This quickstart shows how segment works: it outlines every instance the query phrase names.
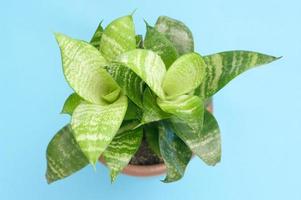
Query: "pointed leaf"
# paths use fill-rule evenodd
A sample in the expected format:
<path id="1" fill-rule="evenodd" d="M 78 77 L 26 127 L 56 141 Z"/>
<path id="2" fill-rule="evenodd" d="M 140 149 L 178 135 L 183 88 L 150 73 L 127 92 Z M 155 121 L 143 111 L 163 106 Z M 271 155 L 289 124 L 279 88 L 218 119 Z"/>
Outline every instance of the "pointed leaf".
<path id="1" fill-rule="evenodd" d="M 195 51 L 194 50 L 194 43 L 192 34 L 188 27 L 182 22 L 165 16 L 160 16 L 157 21 L 155 27 L 158 31 L 164 34 L 173 44 L 176 48 L 179 54 L 181 55 Z"/>
<path id="2" fill-rule="evenodd" d="M 165 35 L 159 32 L 154 28 L 146 24 L 147 30 L 144 43 L 145 50 L 146 49 L 148 49 L 153 51 L 157 53 L 161 58 L 165 64 L 166 68 L 168 69 L 171 64 L 177 59 L 178 55 L 178 53 L 176 49 L 172 43 L 165 37 Z"/>
<path id="3" fill-rule="evenodd" d="M 118 88 L 117 84 L 109 74 L 102 67 L 106 65 L 106 61 L 105 60 L 97 49 L 91 45 L 85 42 L 73 39 L 69 37 L 62 34 L 56 34 L 56 38 L 60 47 L 63 65 L 64 74 L 69 84 L 74 90 L 77 94 L 87 101 L 92 103 L 99 104 L 104 104 L 102 97 L 110 93 Z"/>
<path id="4" fill-rule="evenodd" d="M 190 53 L 182 56 L 175 61 L 171 66 L 167 72 L 164 78 L 163 83 L 163 89 L 166 94 L 170 97 L 174 97 L 188 93 L 192 91 L 199 86 L 204 78 L 206 65 L 202 58 L 199 54 L 195 53 Z"/>
<path id="5" fill-rule="evenodd" d="M 167 174 L 165 179 L 163 182 L 167 183 L 176 181 L 182 178 L 184 175 L 185 170 L 191 158 L 192 154 L 188 147 L 186 145 L 178 136 L 173 133 L 168 123 L 162 123 L 159 127 L 159 141 L 160 151 L 165 164 L 167 168 Z"/>
<path id="6" fill-rule="evenodd" d="M 111 178 L 111 182 L 114 182 L 117 176 L 123 168 L 127 166 L 131 159 L 138 149 L 141 143 L 143 134 L 142 128 L 141 127 L 136 129 L 127 131 L 116 135 L 110 144 L 104 152 L 103 155 L 106 162 L 106 164 L 109 168 L 111 172 L 110 171 Z"/>
<path id="7" fill-rule="evenodd" d="M 128 96 L 137 106 L 142 107 L 142 99 L 143 89 L 144 83 L 142 79 L 138 76 L 130 69 L 122 64 L 118 63 L 111 63 L 110 65 L 106 67 L 107 70 L 110 75 L 111 73 L 111 75 L 121 88 L 124 94 Z"/>
<path id="8" fill-rule="evenodd" d="M 100 47 L 100 43 L 103 32 L 102 21 L 101 21 L 98 26 L 98 27 L 95 32 L 91 40 L 90 39 L 90 44 L 94 46 L 95 48 L 99 49 Z"/>
<path id="9" fill-rule="evenodd" d="M 78 105 L 84 101 L 80 96 L 75 93 L 74 93 L 70 95 L 66 100 L 64 104 L 63 108 L 61 112 L 63 114 L 67 114 L 72 115 L 72 114 L 74 110 Z"/>
<path id="10" fill-rule="evenodd" d="M 117 19 L 110 23 L 105 29 L 102 35 L 101 41 L 100 44 L 100 50 L 103 55 L 107 60 L 111 61 L 117 57 L 115 56 L 117 56 L 123 53 L 131 50 L 136 49 L 136 45 L 135 30 L 134 23 L 131 15 L 127 16 L 125 16 Z"/>
<path id="11" fill-rule="evenodd" d="M 79 145 L 91 164 L 95 165 L 99 157 L 102 153 L 107 147 L 114 137 L 118 130 L 122 122 L 127 109 L 128 102 L 126 96 L 121 96 L 118 100 L 111 104 L 107 105 L 99 105 L 82 103 L 73 112 L 71 124 L 74 131 L 74 135 Z"/>
<path id="12" fill-rule="evenodd" d="M 243 72 L 249 69 L 265 64 L 269 63 L 278 59 L 280 59 L 276 57 L 267 55 L 255 52 L 247 51 L 226 51 L 228 52 L 223 52 L 211 55 L 205 56 L 203 58 L 206 64 L 206 75 L 204 80 L 200 87 L 196 92 L 196 94 L 204 98 L 210 97 L 222 88 L 229 82 L 234 78 Z"/>
<path id="13" fill-rule="evenodd" d="M 46 177 L 49 184 L 53 182 L 71 175 L 84 167 L 88 164 L 88 161 L 80 149 L 73 136 L 73 132 L 70 125 L 67 125 L 59 131 L 52 139 L 49 144 L 47 148 L 47 168 Z"/>
<path id="14" fill-rule="evenodd" d="M 142 118 L 142 123 L 144 123 L 144 124 L 169 118 L 171 115 L 163 111 L 157 104 L 156 100 L 156 96 L 152 94 L 151 90 L 148 88 L 146 88 L 144 92 L 143 99 L 143 110 L 144 110 Z"/>
<path id="15" fill-rule="evenodd" d="M 117 61 L 122 63 L 128 67 L 140 77 L 150 88 L 157 96 L 164 99 L 165 96 L 161 86 L 166 71 L 164 63 L 158 55 L 152 51 L 143 49 L 138 49 L 124 53 L 117 58 Z"/>

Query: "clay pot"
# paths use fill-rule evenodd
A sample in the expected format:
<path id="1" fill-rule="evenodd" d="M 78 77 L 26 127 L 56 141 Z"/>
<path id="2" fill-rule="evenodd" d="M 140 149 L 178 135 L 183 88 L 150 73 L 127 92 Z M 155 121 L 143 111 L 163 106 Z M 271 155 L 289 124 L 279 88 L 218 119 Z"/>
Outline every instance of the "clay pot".
<path id="1" fill-rule="evenodd" d="M 123 169 L 122 173 L 127 175 L 134 176 L 142 177 L 155 176 L 161 175 L 165 173 L 166 173 L 166 167 L 164 163 L 159 163 L 161 164 L 147 165 L 133 165 L 129 164 L 128 166 Z M 209 103 L 207 107 L 207 110 L 211 112 L 213 112 L 213 108 L 212 103 Z M 102 157 L 98 160 L 104 164 L 106 163 Z"/>

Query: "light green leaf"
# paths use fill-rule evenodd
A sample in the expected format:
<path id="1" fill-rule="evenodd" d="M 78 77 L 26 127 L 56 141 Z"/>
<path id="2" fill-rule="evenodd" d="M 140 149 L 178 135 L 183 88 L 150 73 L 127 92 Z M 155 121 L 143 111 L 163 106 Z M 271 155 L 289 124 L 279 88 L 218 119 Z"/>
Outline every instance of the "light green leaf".
<path id="1" fill-rule="evenodd" d="M 118 100 L 111 104 L 107 105 L 103 105 L 89 104 L 83 103 L 78 106 L 73 112 L 71 124 L 74 131 L 74 135 L 79 145 L 91 164 L 95 165 L 99 157 L 107 147 L 114 137 L 118 130 L 124 118 L 127 108 L 128 103 L 126 96 L 121 96 Z"/>
<path id="2" fill-rule="evenodd" d="M 77 94 L 87 101 L 92 103 L 99 104 L 105 104 L 103 97 L 109 94 L 114 91 L 118 88 L 117 84 L 109 74 L 102 67 L 107 64 L 105 60 L 97 49 L 91 45 L 83 41 L 76 40 L 62 34 L 56 34 L 56 38 L 60 47 L 61 51 L 62 60 L 64 73 L 67 80 L 69 84 L 74 90 Z"/>
<path id="3" fill-rule="evenodd" d="M 192 34 L 188 27 L 182 22 L 165 16 L 160 16 L 157 21 L 155 27 L 158 31 L 164 34 L 173 44 L 176 48 L 179 54 L 181 55 L 195 51 L 194 50 L 194 43 Z"/>
<path id="4" fill-rule="evenodd" d="M 206 75 L 204 80 L 200 87 L 196 92 L 196 94 L 204 98 L 210 97 L 222 88 L 229 82 L 234 78 L 243 72 L 249 69 L 262 65 L 267 64 L 280 58 L 255 52 L 247 51 L 226 51 L 228 52 L 223 52 L 211 55 L 205 56 L 203 58 L 206 64 Z"/>
<path id="5" fill-rule="evenodd" d="M 74 110 L 78 105 L 84 101 L 80 96 L 75 93 L 74 93 L 70 95 L 66 100 L 64 104 L 63 108 L 61 112 L 63 114 L 67 114 L 72 115 L 72 114 Z"/>
<path id="6" fill-rule="evenodd" d="M 47 159 L 47 165 L 46 178 L 49 184 L 53 182 L 71 175 L 84 167 L 88 164 L 88 161 L 80 149 L 73 136 L 73 132 L 70 125 L 66 125 L 53 137 L 48 146 L 46 155 Z"/>
<path id="7" fill-rule="evenodd" d="M 128 67 L 138 75 L 150 88 L 156 95 L 163 99 L 165 98 L 165 96 L 161 86 L 166 71 L 164 63 L 158 55 L 152 51 L 143 49 L 137 49 L 125 53 L 121 55 L 117 58 L 117 61 L 122 63 Z"/>
<path id="8" fill-rule="evenodd" d="M 160 152 L 159 141 L 159 133 L 158 124 L 156 123 L 152 123 L 150 124 L 146 124 L 144 127 L 144 132 L 145 138 L 149 148 L 160 158 L 162 157 Z"/>
<path id="9" fill-rule="evenodd" d="M 109 103 L 113 103 L 116 99 L 118 99 L 119 96 L 121 91 L 120 88 L 117 88 L 117 89 L 108 94 L 103 97 L 104 100 Z"/>
<path id="10" fill-rule="evenodd" d="M 141 35 L 136 35 L 136 48 L 140 48 L 143 49 L 144 47 L 143 40 L 143 36 Z"/>
<path id="11" fill-rule="evenodd" d="M 100 47 L 100 43 L 103 32 L 102 21 L 101 21 L 98 26 L 98 27 L 95 32 L 91 40 L 90 39 L 90 44 L 94 46 L 95 48 L 99 49 Z"/>
<path id="12" fill-rule="evenodd" d="M 131 50 L 136 49 L 136 45 L 135 30 L 134 23 L 131 15 L 129 15 L 117 19 L 110 23 L 105 29 L 102 35 L 101 41 L 100 44 L 100 50 L 103 55 L 107 60 L 111 61 L 114 59 L 119 55 L 123 53 Z"/>
<path id="13" fill-rule="evenodd" d="M 144 81 L 138 76 L 129 68 L 119 63 L 111 63 L 110 65 L 106 67 L 107 70 L 110 75 L 111 73 L 111 75 L 121 88 L 124 94 L 128 96 L 135 104 L 141 108 L 142 106 L 142 100 Z"/>
<path id="14" fill-rule="evenodd" d="M 147 28 L 146 37 L 145 35 L 144 45 L 145 49 L 148 49 L 153 51 L 157 53 L 161 58 L 165 64 L 166 68 L 168 69 L 171 64 L 177 59 L 178 55 L 178 53 L 176 49 L 172 43 L 161 33 L 156 30 L 156 29 L 152 27 L 147 24 L 146 26 Z"/>
<path id="15" fill-rule="evenodd" d="M 193 96 L 183 95 L 174 100 L 165 101 L 157 99 L 158 104 L 161 108 L 161 109 L 174 115 L 174 116 L 170 118 L 171 125 L 173 130 L 186 144 L 197 156 L 202 157 L 202 152 L 199 151 L 202 146 L 202 133 L 201 131 L 203 127 L 204 109 L 204 105 L 202 100 L 198 96 Z"/>
<path id="16" fill-rule="evenodd" d="M 141 143 L 143 134 L 142 128 L 141 127 L 134 130 L 130 130 L 116 135 L 110 144 L 104 152 L 103 155 L 106 162 L 106 164 L 109 168 L 110 170 L 111 182 L 114 182 L 117 176 L 123 168 L 127 166 L 131 159 L 138 149 Z"/>
<path id="17" fill-rule="evenodd" d="M 171 115 L 163 111 L 162 110 L 157 104 L 156 100 L 156 96 L 153 94 L 149 88 L 146 88 L 144 92 L 143 99 L 143 110 L 142 123 L 144 123 L 144 124 L 152 122 L 157 121 L 164 119 L 169 118 Z"/>
<path id="18" fill-rule="evenodd" d="M 163 182 L 167 183 L 176 181 L 182 178 L 184 175 L 185 170 L 191 158 L 192 154 L 190 150 L 186 145 L 178 136 L 173 133 L 168 123 L 162 123 L 159 127 L 159 141 L 160 151 L 165 164 L 167 168 L 167 174 L 165 179 Z"/>
<path id="19" fill-rule="evenodd" d="M 175 61 L 168 70 L 164 78 L 163 83 L 163 89 L 167 96 L 172 97 L 176 97 L 188 93 L 192 91 L 199 86 L 204 78 L 205 74 L 205 69 L 206 65 L 202 58 L 199 54 L 195 53 L 190 53 L 182 56 Z"/>

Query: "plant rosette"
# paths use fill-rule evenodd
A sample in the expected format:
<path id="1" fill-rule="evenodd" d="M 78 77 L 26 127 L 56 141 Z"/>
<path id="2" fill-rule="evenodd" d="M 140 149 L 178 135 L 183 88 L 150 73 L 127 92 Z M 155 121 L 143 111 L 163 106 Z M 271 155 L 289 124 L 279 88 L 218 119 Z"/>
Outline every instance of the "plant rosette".
<path id="1" fill-rule="evenodd" d="M 154 27 L 146 23 L 146 36 L 136 35 L 132 15 L 117 18 L 103 29 L 101 22 L 90 42 L 74 39 L 59 33 L 54 34 L 60 48 L 64 75 L 69 85 L 75 91 L 67 99 L 63 107 L 62 113 L 71 115 L 71 121 L 54 135 L 47 148 L 47 169 L 46 176 L 48 184 L 67 177 L 90 164 L 94 166 L 99 159 L 103 160 L 110 170 L 111 182 L 115 180 L 118 174 L 123 171 L 128 174 L 137 175 L 155 175 L 166 171 L 166 176 L 163 182 L 173 182 L 182 178 L 186 168 L 193 155 L 200 158 L 206 165 L 215 166 L 221 160 L 221 140 L 219 126 L 213 114 L 206 109 L 212 96 L 234 78 L 246 70 L 274 61 L 280 58 L 256 52 L 248 51 L 229 51 L 203 56 L 194 51 L 194 43 L 192 33 L 185 24 L 177 20 L 164 16 L 159 17 Z M 146 152 L 154 157 L 157 163 L 146 164 L 139 159 Z"/>

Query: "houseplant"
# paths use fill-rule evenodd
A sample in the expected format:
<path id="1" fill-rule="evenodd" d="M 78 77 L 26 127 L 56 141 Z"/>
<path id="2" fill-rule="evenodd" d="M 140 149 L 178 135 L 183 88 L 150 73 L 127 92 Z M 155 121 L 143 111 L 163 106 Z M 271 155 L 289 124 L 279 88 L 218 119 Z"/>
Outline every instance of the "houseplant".
<path id="1" fill-rule="evenodd" d="M 149 158 L 153 164 L 164 162 L 167 173 L 164 182 L 171 182 L 179 180 L 184 174 L 185 169 L 193 154 L 200 158 L 208 165 L 214 165 L 220 161 L 221 155 L 220 132 L 217 122 L 212 114 L 206 109 L 210 103 L 210 98 L 231 80 L 241 73 L 251 68 L 277 60 L 277 57 L 249 51 L 230 51 L 204 56 L 194 52 L 194 44 L 191 31 L 180 21 L 163 16 L 159 17 L 154 28 L 146 23 L 147 32 L 144 38 L 140 35 L 136 35 L 132 15 L 128 15 L 117 19 L 112 22 L 104 29 L 99 25 L 90 43 L 74 39 L 59 33 L 55 34 L 61 53 L 63 69 L 66 80 L 74 91 L 66 100 L 62 113 L 71 114 L 71 122 L 60 130 L 49 143 L 47 150 L 47 168 L 46 177 L 49 183 L 66 177 L 81 169 L 90 163 L 94 166 L 99 159 L 103 160 L 111 171 L 111 180 L 114 181 L 116 177 L 130 162 L 137 165 L 142 163 Z"/>

